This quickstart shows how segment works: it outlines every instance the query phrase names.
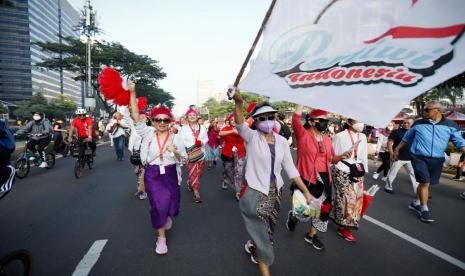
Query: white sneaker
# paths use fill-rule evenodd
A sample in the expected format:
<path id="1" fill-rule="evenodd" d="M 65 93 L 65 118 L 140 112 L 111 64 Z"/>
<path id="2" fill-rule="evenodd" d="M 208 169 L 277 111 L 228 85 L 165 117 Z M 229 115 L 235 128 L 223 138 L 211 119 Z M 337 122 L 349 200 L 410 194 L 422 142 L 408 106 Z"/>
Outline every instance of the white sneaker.
<path id="1" fill-rule="evenodd" d="M 41 168 L 47 168 L 48 166 L 49 165 L 45 162 L 43 162 L 38 166 Z"/>
<path id="2" fill-rule="evenodd" d="M 34 155 L 33 157 L 32 155 L 30 158 L 29 156 L 29 161 L 34 161 L 35 159 Z"/>
<path id="3" fill-rule="evenodd" d="M 373 174 L 372 178 L 376 180 L 379 178 L 379 173 L 375 173 L 377 172 L 373 173 Z"/>
<path id="4" fill-rule="evenodd" d="M 387 177 L 382 177 L 381 181 L 382 180 L 384 183 L 387 179 Z"/>

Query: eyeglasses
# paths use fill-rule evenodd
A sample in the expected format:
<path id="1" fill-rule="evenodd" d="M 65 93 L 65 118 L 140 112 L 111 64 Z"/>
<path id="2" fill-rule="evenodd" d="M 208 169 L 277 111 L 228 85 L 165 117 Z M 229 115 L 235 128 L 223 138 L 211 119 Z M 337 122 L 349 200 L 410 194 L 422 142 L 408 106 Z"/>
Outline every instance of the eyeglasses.
<path id="1" fill-rule="evenodd" d="M 257 119 L 257 120 L 262 121 L 271 120 L 275 120 L 275 115 L 270 115 L 266 117 L 264 116 L 259 116 Z"/>
<path id="2" fill-rule="evenodd" d="M 86 116 L 84 115 L 86 114 L 80 114 L 77 116 L 82 117 Z"/>
<path id="3" fill-rule="evenodd" d="M 156 118 L 152 119 L 152 122 L 161 123 L 168 124 L 172 121 L 171 120 L 170 118 L 159 119 L 161 118 Z"/>

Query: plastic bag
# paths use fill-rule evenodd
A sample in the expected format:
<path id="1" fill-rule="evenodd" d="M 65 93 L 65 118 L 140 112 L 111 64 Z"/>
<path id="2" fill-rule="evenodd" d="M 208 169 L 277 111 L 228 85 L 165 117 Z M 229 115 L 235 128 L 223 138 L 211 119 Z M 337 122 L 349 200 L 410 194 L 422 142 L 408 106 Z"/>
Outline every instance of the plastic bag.
<path id="1" fill-rule="evenodd" d="M 326 197 L 324 193 L 318 198 L 314 198 L 310 204 L 311 205 L 307 204 L 306 199 L 302 192 L 300 190 L 296 189 L 293 193 L 292 199 L 293 211 L 294 216 L 300 221 L 304 222 L 308 221 L 312 218 L 319 218 L 321 213 L 321 206 Z"/>

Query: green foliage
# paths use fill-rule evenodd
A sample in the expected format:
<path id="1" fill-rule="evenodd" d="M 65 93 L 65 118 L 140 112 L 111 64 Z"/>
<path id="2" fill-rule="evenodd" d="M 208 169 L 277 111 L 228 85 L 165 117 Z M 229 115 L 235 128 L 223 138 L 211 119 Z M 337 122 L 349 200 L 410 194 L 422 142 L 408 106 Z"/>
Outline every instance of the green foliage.
<path id="1" fill-rule="evenodd" d="M 14 112 L 15 115 L 22 118 L 27 118 L 31 117 L 32 112 L 40 112 L 45 114 L 49 118 L 64 118 L 73 114 L 76 109 L 76 104 L 65 96 L 60 94 L 54 99 L 52 99 L 49 104 L 45 97 L 41 93 L 37 93 L 28 101 L 24 101 L 19 104 L 17 109 Z"/>
<path id="2" fill-rule="evenodd" d="M 31 100 L 27 101 L 24 101 L 18 104 L 18 108 L 14 111 L 14 115 L 18 116 L 19 117 L 27 118 L 31 117 L 31 113 L 34 112 L 39 112 L 48 114 L 49 109 L 48 108 L 48 103 L 45 97 L 40 93 L 36 93 L 36 94 L 32 96 Z"/>
<path id="3" fill-rule="evenodd" d="M 170 93 L 158 87 L 157 82 L 167 76 L 158 65 L 158 61 L 154 60 L 146 55 L 139 55 L 130 51 L 119 43 L 115 42 L 95 41 L 92 46 L 92 83 L 95 88 L 98 88 L 98 84 L 97 79 L 101 66 L 111 66 L 118 70 L 121 74 L 127 76 L 136 83 L 139 96 L 146 96 L 151 104 L 165 102 L 172 106 L 174 98 Z M 48 59 L 34 65 L 46 70 L 60 71 L 62 69 L 73 72 L 77 74 L 76 80 L 86 80 L 86 44 L 77 39 L 70 37 L 65 37 L 63 44 L 52 42 L 37 42 L 37 44 L 42 50 L 52 54 L 53 58 Z M 104 107 L 110 112 L 107 105 Z M 62 58 L 59 57 L 62 53 Z"/>
<path id="4" fill-rule="evenodd" d="M 77 107 L 75 103 L 67 98 L 65 95 L 64 95 L 59 94 L 56 98 L 51 100 L 49 104 L 49 114 L 53 115 L 53 117 L 58 118 L 62 118 L 69 117 L 73 114 Z"/>
<path id="5" fill-rule="evenodd" d="M 8 110 L 7 106 L 1 103 L 0 104 L 0 114 L 7 114 L 9 110 Z"/>

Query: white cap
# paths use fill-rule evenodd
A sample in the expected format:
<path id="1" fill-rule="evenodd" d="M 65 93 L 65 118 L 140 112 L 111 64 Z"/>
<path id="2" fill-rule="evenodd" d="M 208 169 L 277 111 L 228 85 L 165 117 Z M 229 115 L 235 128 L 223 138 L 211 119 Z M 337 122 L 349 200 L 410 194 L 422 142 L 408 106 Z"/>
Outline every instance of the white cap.
<path id="1" fill-rule="evenodd" d="M 250 116 L 254 117 L 259 116 L 257 115 L 268 113 L 277 113 L 278 111 L 271 106 L 263 106 L 259 108 Z"/>

